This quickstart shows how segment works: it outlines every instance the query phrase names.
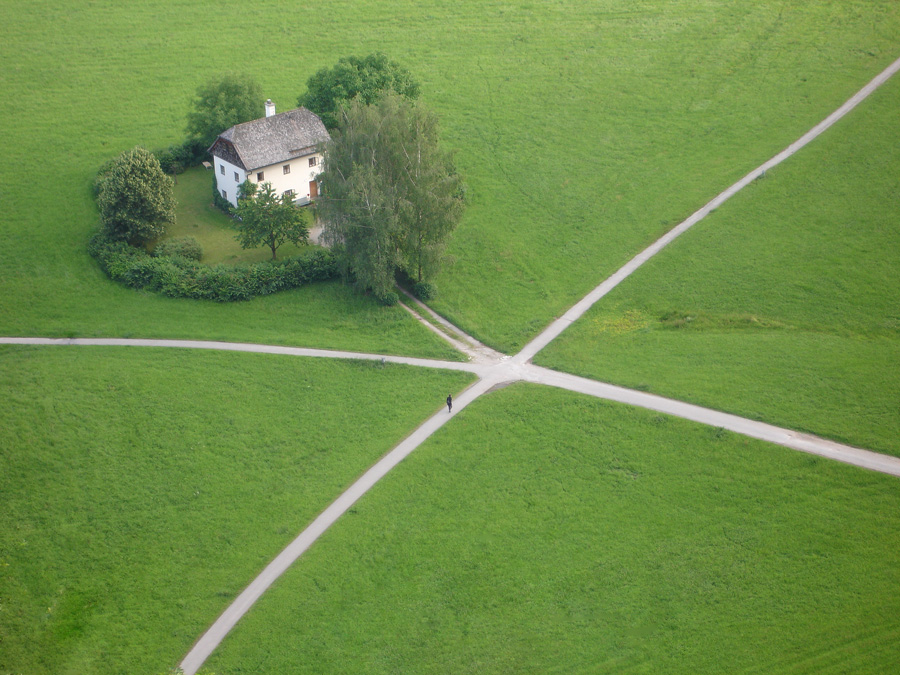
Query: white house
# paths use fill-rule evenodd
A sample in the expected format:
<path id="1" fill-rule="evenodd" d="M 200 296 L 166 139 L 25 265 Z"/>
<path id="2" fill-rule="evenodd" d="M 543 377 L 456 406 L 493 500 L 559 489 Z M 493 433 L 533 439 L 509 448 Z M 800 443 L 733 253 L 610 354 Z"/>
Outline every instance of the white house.
<path id="1" fill-rule="evenodd" d="M 307 203 L 318 195 L 317 178 L 322 169 L 323 154 L 316 151 L 320 144 L 331 138 L 318 116 L 302 107 L 275 115 L 275 107 L 271 100 L 266 100 L 266 117 L 233 126 L 220 134 L 210 148 L 219 191 L 232 205 L 237 206 L 238 186 L 246 180 L 256 183 L 269 182 L 277 194 L 290 194 L 299 205 Z"/>

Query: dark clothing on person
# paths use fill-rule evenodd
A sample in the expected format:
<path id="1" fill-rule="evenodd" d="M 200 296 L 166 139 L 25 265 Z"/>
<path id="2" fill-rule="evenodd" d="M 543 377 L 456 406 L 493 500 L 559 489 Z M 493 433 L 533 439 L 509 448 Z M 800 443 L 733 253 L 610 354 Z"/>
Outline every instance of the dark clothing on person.
<path id="1" fill-rule="evenodd" d="M 446 400 L 446 402 L 448 406 L 448 412 L 452 412 L 452 399 L 451 395 L 448 394 L 448 396 Z"/>

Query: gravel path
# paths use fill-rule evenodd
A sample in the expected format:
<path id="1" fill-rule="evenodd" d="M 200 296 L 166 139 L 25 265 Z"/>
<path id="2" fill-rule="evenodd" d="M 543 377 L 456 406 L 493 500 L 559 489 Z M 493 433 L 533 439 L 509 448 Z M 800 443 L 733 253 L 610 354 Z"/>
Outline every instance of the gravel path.
<path id="1" fill-rule="evenodd" d="M 897 59 L 833 113 L 784 150 L 752 171 L 718 195 L 700 209 L 648 247 L 594 289 L 530 342 L 513 358 L 522 362 L 530 361 L 535 355 L 602 298 L 662 249 L 746 186 L 800 150 L 845 116 L 900 69 L 900 59 Z"/>

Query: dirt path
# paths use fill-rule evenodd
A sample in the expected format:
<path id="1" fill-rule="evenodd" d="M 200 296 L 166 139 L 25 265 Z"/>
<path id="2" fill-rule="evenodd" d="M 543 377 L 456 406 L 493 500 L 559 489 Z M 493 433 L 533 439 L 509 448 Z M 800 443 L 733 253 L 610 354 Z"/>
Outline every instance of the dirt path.
<path id="1" fill-rule="evenodd" d="M 696 405 L 536 366 L 522 363 L 499 354 L 494 360 L 478 363 L 449 361 L 364 353 L 277 346 L 260 344 L 181 340 L 100 338 L 14 338 L 2 337 L 0 344 L 59 346 L 129 346 L 233 351 L 307 357 L 378 361 L 422 367 L 470 372 L 480 379 L 454 402 L 453 414 L 448 415 L 443 411 L 427 421 L 384 458 L 390 457 L 412 440 L 422 442 L 474 399 L 497 385 L 521 381 L 561 388 L 599 398 L 624 403 L 686 419 L 864 468 L 900 477 L 900 458 L 885 455 Z"/>
<path id="2" fill-rule="evenodd" d="M 513 358 L 522 362 L 530 361 L 535 355 L 602 298 L 651 258 L 678 237 L 749 184 L 797 152 L 819 136 L 851 111 L 900 69 L 899 57 L 833 113 L 785 149 L 722 192 L 693 214 L 637 255 L 611 276 L 595 288 L 530 342 Z"/>

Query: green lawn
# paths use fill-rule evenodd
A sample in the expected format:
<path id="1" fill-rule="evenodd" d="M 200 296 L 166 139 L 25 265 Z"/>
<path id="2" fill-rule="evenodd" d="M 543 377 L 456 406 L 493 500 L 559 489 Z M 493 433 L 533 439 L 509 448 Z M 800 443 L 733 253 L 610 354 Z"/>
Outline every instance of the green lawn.
<path id="1" fill-rule="evenodd" d="M 894 80 L 818 141 L 738 195 L 648 263 L 603 300 L 535 359 L 540 364 L 683 399 L 900 456 L 900 178 L 900 132 L 895 119 L 900 101 L 900 80 Z"/>
<path id="2" fill-rule="evenodd" d="M 268 324 L 267 341 L 322 345 L 330 311 L 354 317 L 359 307 L 326 291 L 323 298 L 286 294 L 232 311 L 136 294 L 105 280 L 83 248 L 98 219 L 88 187 L 98 165 L 138 143 L 153 148 L 180 141 L 195 87 L 226 70 L 241 70 L 236 54 L 254 54 L 252 71 L 281 110 L 292 106 L 310 74 L 343 56 L 381 50 L 408 66 L 422 83 L 424 99 L 442 115 L 446 141 L 468 183 L 471 206 L 449 249 L 455 261 L 439 279 L 439 309 L 494 346 L 513 351 L 635 252 L 748 169 L 775 153 L 827 114 L 900 53 L 900 7 L 893 0 L 735 3 L 712 0 L 673 3 L 668 0 L 486 4 L 478 2 L 398 4 L 372 0 L 339 0 L 296 21 L 274 0 L 247 5 L 159 0 L 141 3 L 2 2 L 4 66 L 0 71 L 3 167 L 0 218 L 0 328 L 14 334 L 121 334 L 123 324 L 143 335 L 205 334 L 213 324 L 233 339 L 246 339 L 245 325 Z M 345 339 L 367 349 L 372 342 L 361 316 Z M 426 334 L 406 349 L 426 353 L 433 349 Z"/>
<path id="3" fill-rule="evenodd" d="M 513 352 L 620 265 L 723 188 L 803 134 L 900 54 L 900 5 L 893 0 L 693 0 L 410 3 L 340 0 L 291 13 L 279 0 L 239 3 L 175 0 L 74 3 L 1 1 L 0 335 L 161 337 L 230 340 L 451 358 L 461 357 L 398 308 L 384 308 L 335 281 L 234 304 L 169 299 L 108 281 L 85 250 L 99 219 L 90 188 L 97 167 L 124 149 L 179 143 L 195 89 L 229 70 L 252 72 L 281 111 L 293 106 L 309 75 L 347 55 L 383 51 L 417 76 L 467 183 L 470 206 L 451 244 L 435 307 L 490 345 Z M 515 386 L 480 401 L 404 462 L 313 548 L 242 623 L 211 662 L 217 672 L 715 671 L 888 672 L 899 670 L 898 481 L 664 417 L 535 387 Z M 166 672 L 256 573 L 348 483 L 469 380 L 465 374 L 243 354 L 153 350 L 2 347 L 0 362 L 0 673 Z M 541 362 L 898 453 L 897 174 L 896 83 L 853 117 L 733 201 L 667 251 L 540 357 Z M 205 174 L 184 175 L 178 191 L 199 195 L 192 215 L 182 203 L 180 227 L 206 231 L 213 220 Z M 207 242 L 207 255 L 228 258 L 225 239 Z"/>
<path id="4" fill-rule="evenodd" d="M 167 236 L 171 238 L 191 236 L 198 240 L 203 250 L 202 262 L 209 264 L 224 263 L 252 263 L 271 259 L 271 251 L 267 246 L 246 250 L 242 249 L 235 237 L 234 221 L 212 204 L 212 173 L 198 166 L 178 176 L 175 191 L 177 202 L 176 224 L 169 228 Z M 299 247 L 287 243 L 279 247 L 277 254 L 279 259 L 293 256 L 303 252 L 308 247 Z"/>
<path id="5" fill-rule="evenodd" d="M 556 390 L 517 384 L 477 402 L 399 466 L 306 554 L 241 622 L 208 663 L 216 673 L 299 672 L 384 673 L 702 672 L 887 673 L 900 668 L 900 482 L 895 479 L 683 421 Z"/>
<path id="6" fill-rule="evenodd" d="M 179 661 L 199 635 L 264 566 L 351 482 L 429 415 L 440 409 L 447 391 L 457 392 L 471 380 L 468 374 L 391 366 L 243 354 L 119 348 L 4 348 L 0 348 L 0 388 L 5 405 L 0 408 L 0 673 L 162 673 Z"/>

